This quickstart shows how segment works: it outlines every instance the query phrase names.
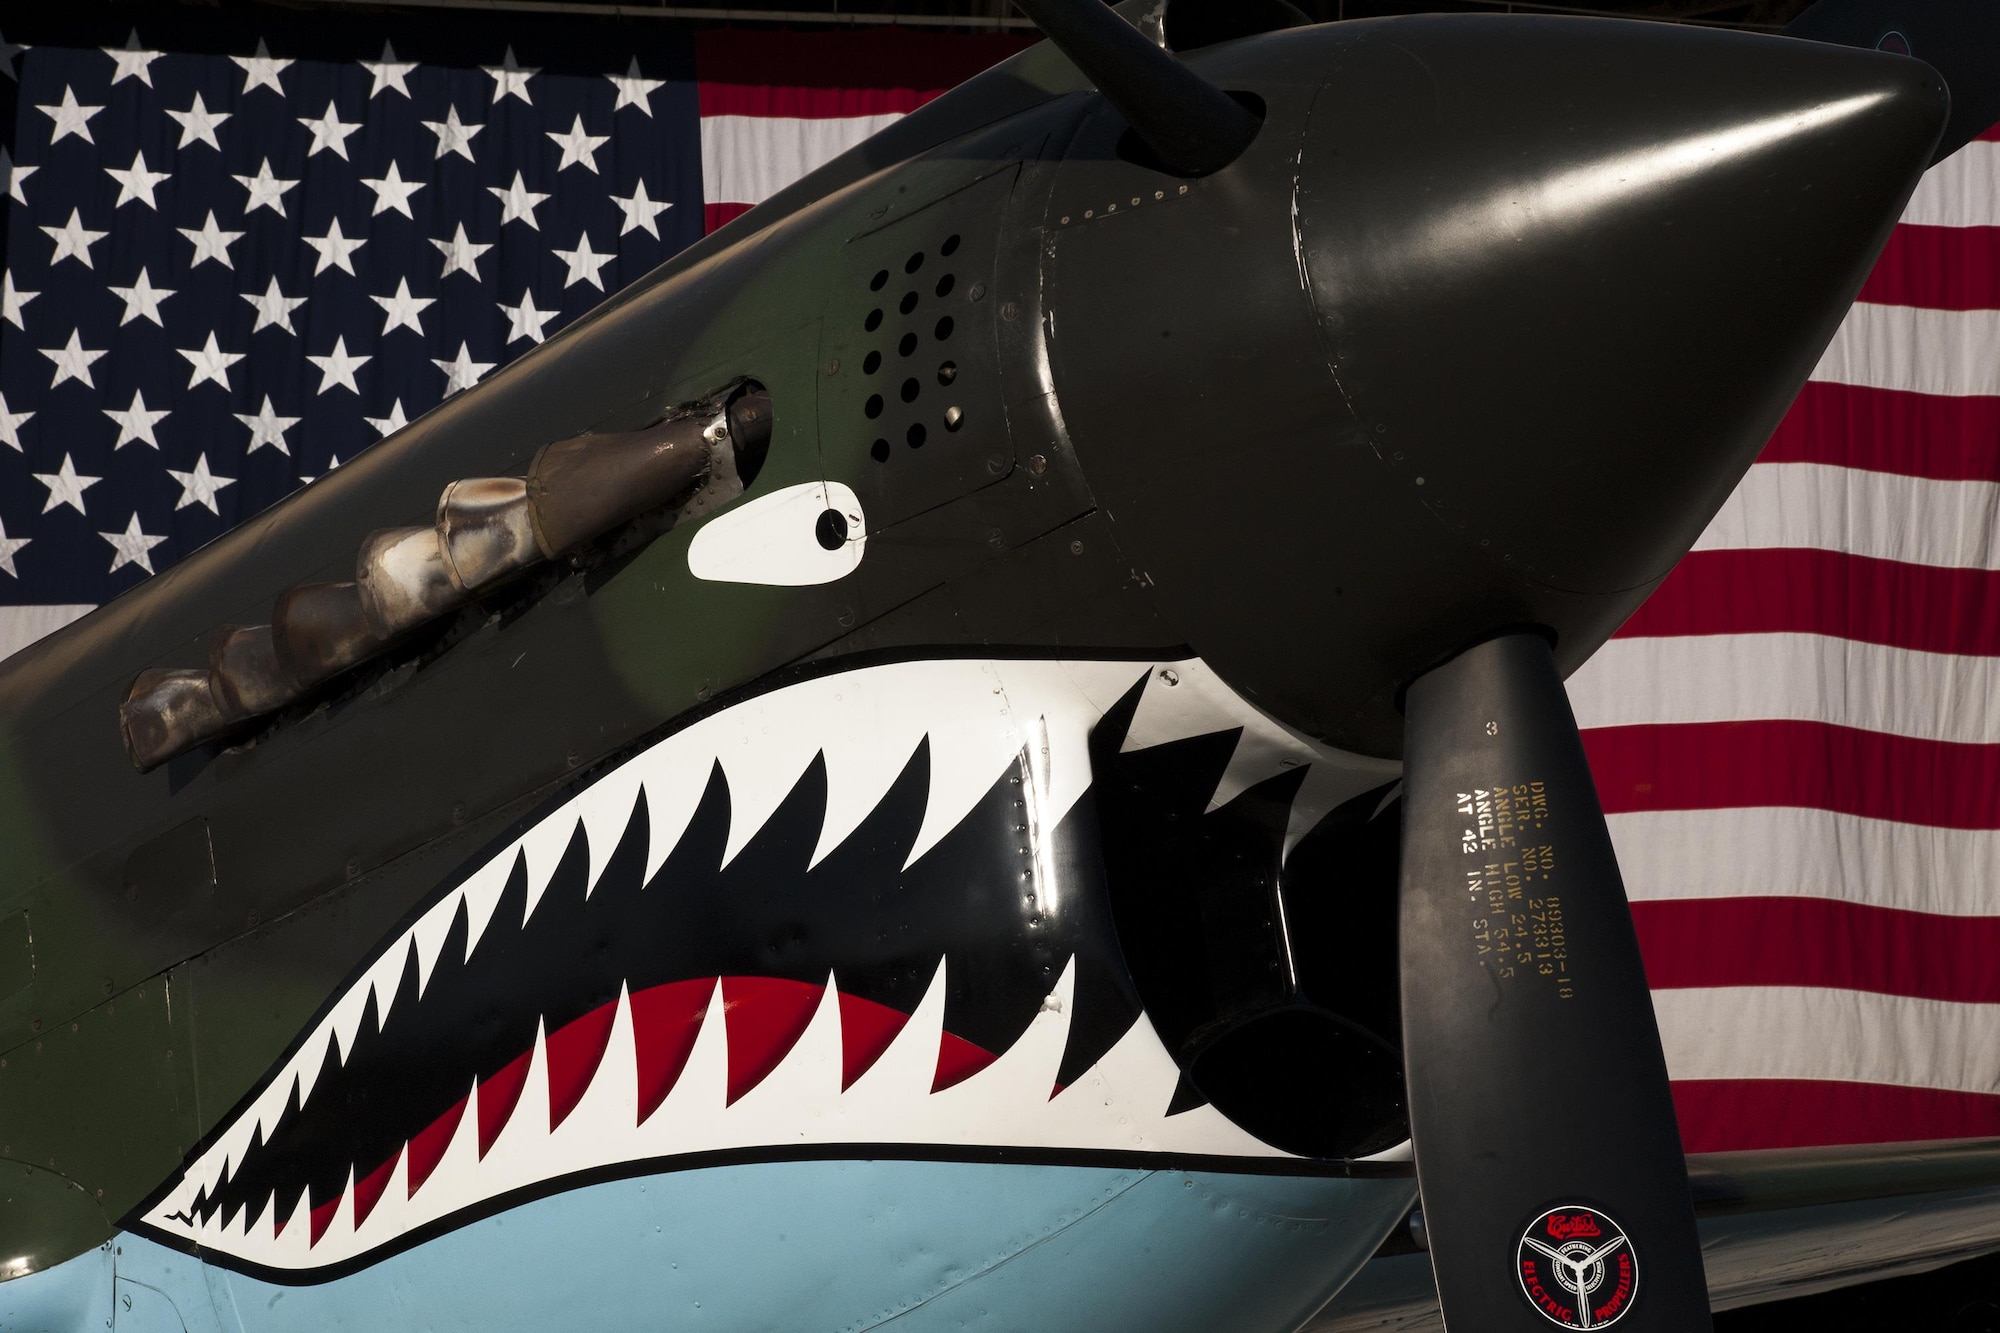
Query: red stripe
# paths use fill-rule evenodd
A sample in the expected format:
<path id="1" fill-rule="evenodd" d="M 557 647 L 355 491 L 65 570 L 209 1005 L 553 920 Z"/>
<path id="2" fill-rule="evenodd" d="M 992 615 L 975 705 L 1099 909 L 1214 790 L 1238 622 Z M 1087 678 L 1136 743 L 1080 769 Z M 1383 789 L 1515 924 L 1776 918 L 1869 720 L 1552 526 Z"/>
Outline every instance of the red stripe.
<path id="1" fill-rule="evenodd" d="M 1942 480 L 2000 480 L 2000 397 L 1948 397 L 1813 381 L 1805 387 L 1763 452 L 1760 461 L 1826 463 Z"/>
<path id="2" fill-rule="evenodd" d="M 1965 1003 L 2000 1003 L 2000 972 L 1991 961 L 2000 954 L 2000 917 L 1955 917 L 1808 897 L 1744 897 L 1634 902 L 1632 908 L 1650 986 L 1655 990 L 1736 986 L 1797 986 L 1834 988 Z"/>
<path id="3" fill-rule="evenodd" d="M 707 203 L 705 207 L 705 223 L 707 232 L 711 232 L 749 211 L 752 205 L 741 203 Z"/>
<path id="4" fill-rule="evenodd" d="M 1919 651 L 2000 656 L 2000 571 L 1923 566 L 1817 549 L 1695 551 L 1686 557 L 1618 633 L 1618 637 L 1639 637 L 1786 632 L 1819 634 Z"/>
<path id="5" fill-rule="evenodd" d="M 2000 1096 L 1889 1085 L 1813 1080 L 1702 1080 L 1673 1083 L 1672 1090 L 1685 1150 L 1691 1153 L 2000 1136 Z"/>
<path id="6" fill-rule="evenodd" d="M 699 85 L 700 110 L 703 116 L 735 115 L 739 116 L 826 119 L 909 113 L 941 94 L 945 88 L 874 88 L 858 87 L 824 88 L 754 84 L 718 84 L 705 82 Z"/>
<path id="7" fill-rule="evenodd" d="M 2000 828 L 2000 746 L 1915 739 L 1808 721 L 1766 720 L 1742 722 L 1627 726 L 1587 729 L 1582 736 L 1606 813 L 1769 806 L 1807 807 L 1924 825 L 1983 829 Z"/>
<path id="8" fill-rule="evenodd" d="M 2000 227 L 1952 227 L 1906 224 L 1896 227 L 1857 299 L 1868 302 L 1959 310 L 2000 308 Z"/>
<path id="9" fill-rule="evenodd" d="M 1993 125 L 1976 137 L 1981 140 L 1992 141 L 2000 140 L 2000 124 Z"/>
<path id="10" fill-rule="evenodd" d="M 821 117 L 907 112 L 1026 47 L 1036 39 L 1024 34 L 972 34 L 928 33 L 891 27 L 815 33 L 719 28 L 696 33 L 696 67 L 702 116 L 725 114 Z"/>

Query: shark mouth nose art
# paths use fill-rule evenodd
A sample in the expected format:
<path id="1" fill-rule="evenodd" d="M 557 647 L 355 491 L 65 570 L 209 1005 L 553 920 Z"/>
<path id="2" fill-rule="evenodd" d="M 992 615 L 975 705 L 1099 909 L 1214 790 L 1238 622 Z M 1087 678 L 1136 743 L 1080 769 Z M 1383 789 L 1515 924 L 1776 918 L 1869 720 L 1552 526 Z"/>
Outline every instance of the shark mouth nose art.
<path id="1" fill-rule="evenodd" d="M 1286 1157 L 1181 1089 L 1182 1074 L 1141 1009 L 1108 917 L 1091 792 L 1093 740 L 1135 750 L 1233 732 L 1223 766 L 1195 776 L 1219 804 L 1281 772 L 1295 775 L 1288 843 L 1341 802 L 1394 776 L 1395 765 L 1318 748 L 1247 705 L 1199 662 L 948 659 L 893 663 L 810 678 L 728 706 L 655 741 L 480 855 L 348 982 L 280 1063 L 133 1218 L 149 1234 L 245 1269 L 307 1282 L 338 1274 L 569 1181 L 735 1160 L 805 1155 L 957 1155 L 981 1149 L 1055 1160 L 1091 1153 L 1266 1159 Z"/>

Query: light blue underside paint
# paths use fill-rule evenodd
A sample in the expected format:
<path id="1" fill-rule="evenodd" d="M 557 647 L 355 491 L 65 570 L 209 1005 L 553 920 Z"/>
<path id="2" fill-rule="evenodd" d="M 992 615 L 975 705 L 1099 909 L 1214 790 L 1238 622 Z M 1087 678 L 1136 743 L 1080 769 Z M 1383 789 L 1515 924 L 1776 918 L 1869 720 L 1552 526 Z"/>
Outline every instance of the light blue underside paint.
<path id="1" fill-rule="evenodd" d="M 882 1161 L 770 1163 L 699 1169 L 598 1184 L 535 1201 L 446 1234 L 345 1278 L 314 1286 L 283 1286 L 224 1272 L 132 1235 L 44 1272 L 0 1285 L 0 1330 L 25 1333 L 317 1333 L 321 1330 L 826 1330 L 830 1333 L 974 1329 L 1048 1333 L 1072 1329 L 1274 1333 L 1295 1328 L 1356 1271 L 1414 1200 L 1414 1181 L 1318 1179 L 1080 1167 Z"/>

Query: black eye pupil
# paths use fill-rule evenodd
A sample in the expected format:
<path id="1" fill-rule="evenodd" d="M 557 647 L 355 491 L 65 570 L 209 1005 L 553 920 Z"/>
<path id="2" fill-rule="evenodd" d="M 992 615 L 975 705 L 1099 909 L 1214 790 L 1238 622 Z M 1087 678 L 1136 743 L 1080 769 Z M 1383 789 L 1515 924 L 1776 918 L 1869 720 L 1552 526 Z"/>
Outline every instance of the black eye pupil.
<path id="1" fill-rule="evenodd" d="M 837 550 L 846 540 L 849 528 L 845 517 L 835 509 L 827 509 L 820 515 L 816 525 L 816 537 L 820 545 L 827 550 Z"/>

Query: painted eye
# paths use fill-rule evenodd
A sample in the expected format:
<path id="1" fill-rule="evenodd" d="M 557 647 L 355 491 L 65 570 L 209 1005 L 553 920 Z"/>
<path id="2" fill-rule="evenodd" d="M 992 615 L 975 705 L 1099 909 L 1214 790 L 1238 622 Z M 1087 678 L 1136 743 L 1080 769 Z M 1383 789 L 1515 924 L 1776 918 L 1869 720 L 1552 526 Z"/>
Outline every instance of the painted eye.
<path id="1" fill-rule="evenodd" d="M 859 567 L 865 551 L 867 533 L 862 507 L 853 490 L 841 483 L 815 482 L 788 487 L 719 514 L 701 527 L 688 548 L 688 564 L 695 577 L 708 581 L 789 586 L 820 584 L 841 579 Z"/>

